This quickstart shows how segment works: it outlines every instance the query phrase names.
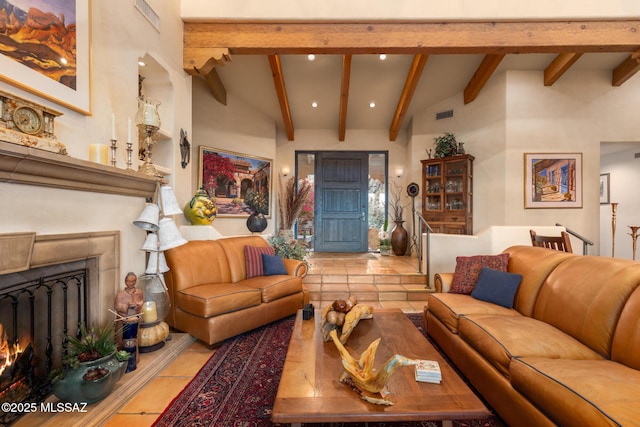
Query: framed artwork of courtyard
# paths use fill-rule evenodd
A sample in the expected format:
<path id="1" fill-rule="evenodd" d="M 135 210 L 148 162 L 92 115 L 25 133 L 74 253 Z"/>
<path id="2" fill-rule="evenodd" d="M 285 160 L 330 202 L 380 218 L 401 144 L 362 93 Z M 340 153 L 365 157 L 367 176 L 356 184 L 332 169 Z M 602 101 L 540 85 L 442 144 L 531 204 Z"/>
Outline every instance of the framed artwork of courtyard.
<path id="1" fill-rule="evenodd" d="M 203 188 L 215 203 L 218 217 L 247 217 L 255 212 L 261 213 L 267 217 L 271 216 L 272 173 L 273 161 L 269 159 L 202 146 L 200 146 L 199 155 L 199 163 L 198 184 L 199 188 Z"/>
<path id="2" fill-rule="evenodd" d="M 525 208 L 582 208 L 582 153 L 524 153 L 524 169 L 525 173 L 524 182 L 524 199 Z"/>

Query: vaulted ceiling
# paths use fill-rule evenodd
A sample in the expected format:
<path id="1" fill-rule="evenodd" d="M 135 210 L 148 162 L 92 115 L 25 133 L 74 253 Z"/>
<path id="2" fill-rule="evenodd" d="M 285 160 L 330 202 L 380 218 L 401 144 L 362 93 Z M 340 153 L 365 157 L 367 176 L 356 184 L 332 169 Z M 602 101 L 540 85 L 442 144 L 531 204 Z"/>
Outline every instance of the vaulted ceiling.
<path id="1" fill-rule="evenodd" d="M 231 93 L 275 120 L 291 141 L 295 140 L 295 129 L 335 129 L 339 141 L 345 141 L 349 129 L 388 129 L 390 141 L 394 141 L 414 113 L 459 93 L 463 93 L 464 103 L 474 102 L 491 76 L 505 69 L 537 70 L 541 72 L 540 88 L 552 86 L 562 79 L 571 79 L 573 73 L 586 69 L 599 71 L 614 86 L 620 87 L 640 70 L 640 20 L 580 20 L 574 21 L 472 22 L 289 22 L 184 22 L 184 68 L 189 74 L 203 78 L 214 97 L 225 106 L 227 93 Z M 312 62 L 308 58 L 309 53 L 316 56 Z M 387 59 L 381 60 L 379 54 L 385 54 Z"/>

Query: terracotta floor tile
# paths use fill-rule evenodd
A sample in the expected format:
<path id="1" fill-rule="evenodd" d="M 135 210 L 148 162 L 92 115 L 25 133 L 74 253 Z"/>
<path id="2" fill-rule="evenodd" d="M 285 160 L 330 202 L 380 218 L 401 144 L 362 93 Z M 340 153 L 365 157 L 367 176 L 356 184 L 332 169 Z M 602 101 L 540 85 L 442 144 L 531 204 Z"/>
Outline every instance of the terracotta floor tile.
<path id="1" fill-rule="evenodd" d="M 113 416 L 103 424 L 103 427 L 118 427 L 122 426 L 133 427 L 149 427 L 153 425 L 159 414 L 116 414 Z"/>
<path id="2" fill-rule="evenodd" d="M 192 377 L 157 377 L 152 380 L 124 406 L 117 412 L 121 413 L 138 414 L 142 413 L 147 414 L 161 414 L 170 403 L 184 388 L 191 381 Z"/>
<path id="3" fill-rule="evenodd" d="M 204 364 L 207 362 L 213 353 L 213 351 L 185 351 L 180 355 L 164 369 L 159 373 L 158 377 L 192 377 L 196 375 Z"/>

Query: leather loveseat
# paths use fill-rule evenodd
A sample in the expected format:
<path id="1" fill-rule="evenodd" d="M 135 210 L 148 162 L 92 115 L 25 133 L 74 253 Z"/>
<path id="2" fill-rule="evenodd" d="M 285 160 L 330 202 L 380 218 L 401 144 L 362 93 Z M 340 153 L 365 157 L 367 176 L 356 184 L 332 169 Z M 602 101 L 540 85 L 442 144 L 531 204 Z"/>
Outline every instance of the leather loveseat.
<path id="1" fill-rule="evenodd" d="M 522 278 L 511 309 L 476 299 L 470 295 L 447 293 L 454 274 L 450 273 L 436 275 L 436 293 L 430 295 L 424 314 L 428 333 L 494 409 L 511 426 L 640 426 L 640 262 L 593 256 L 580 256 L 538 247 L 515 246 L 505 250 L 509 255 L 508 272 L 520 274 Z"/>
<path id="2" fill-rule="evenodd" d="M 306 263 L 290 259 L 282 259 L 288 274 L 260 275 L 247 278 L 247 262 L 245 256 L 245 246 L 253 248 L 268 248 L 269 244 L 260 236 L 242 236 L 211 240 L 191 241 L 183 245 L 166 251 L 165 255 L 169 269 L 165 277 L 171 300 L 171 309 L 165 321 L 178 330 L 186 332 L 211 345 L 231 337 L 293 314 L 308 302 L 309 294 L 303 288 L 302 280 L 307 271 Z"/>

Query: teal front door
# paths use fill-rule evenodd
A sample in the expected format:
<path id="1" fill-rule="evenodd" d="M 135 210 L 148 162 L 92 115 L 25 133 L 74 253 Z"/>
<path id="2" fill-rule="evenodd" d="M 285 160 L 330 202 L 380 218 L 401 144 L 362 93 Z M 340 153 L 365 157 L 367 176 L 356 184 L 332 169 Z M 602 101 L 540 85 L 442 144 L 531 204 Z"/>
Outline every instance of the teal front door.
<path id="1" fill-rule="evenodd" d="M 315 219 L 314 223 L 315 233 L 315 250 L 319 252 L 367 252 L 368 248 L 367 236 L 368 226 L 368 164 L 369 156 L 367 152 L 319 152 L 316 158 L 316 168 Z"/>

